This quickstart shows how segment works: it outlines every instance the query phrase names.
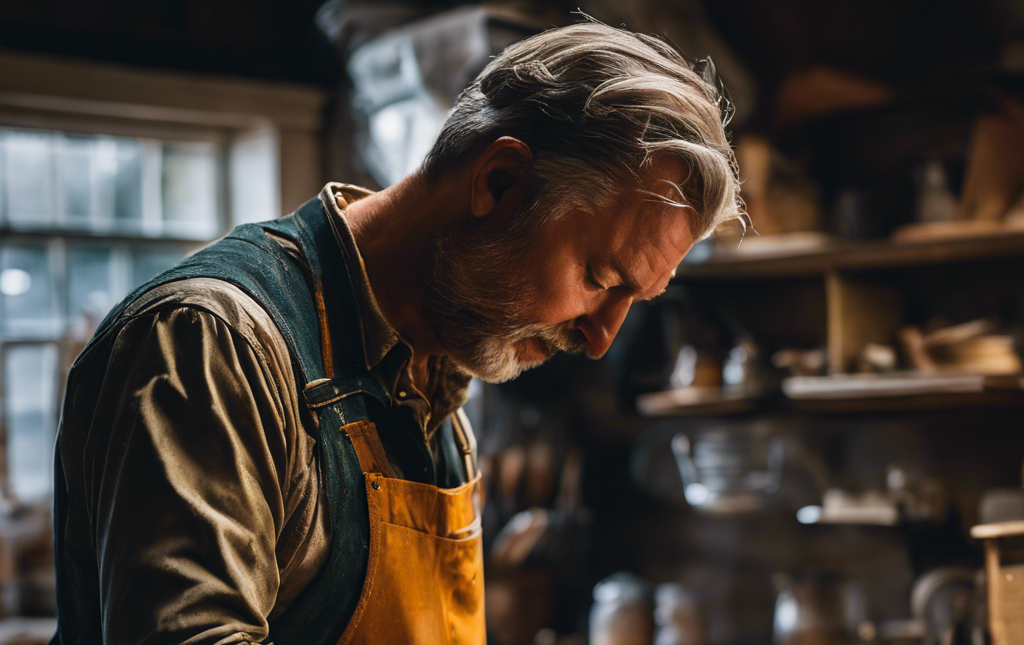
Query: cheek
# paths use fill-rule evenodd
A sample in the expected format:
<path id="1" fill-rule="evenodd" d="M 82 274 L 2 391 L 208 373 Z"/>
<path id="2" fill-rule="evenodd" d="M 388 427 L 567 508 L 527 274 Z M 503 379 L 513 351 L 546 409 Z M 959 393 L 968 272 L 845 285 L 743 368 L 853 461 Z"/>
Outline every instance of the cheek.
<path id="1" fill-rule="evenodd" d="M 582 269 L 571 259 L 554 257 L 531 265 L 536 269 L 534 314 L 538 323 L 555 324 L 572 321 L 584 313 L 586 299 L 589 293 L 585 288 L 582 279 Z"/>
<path id="2" fill-rule="evenodd" d="M 536 322 L 544 324 L 557 324 L 574 320 L 585 313 L 587 302 L 597 292 L 587 289 L 583 279 L 583 264 L 586 253 L 583 245 L 586 229 L 581 230 L 578 220 L 580 215 L 568 214 L 544 226 L 521 269 L 530 272 L 530 282 L 533 286 L 534 301 L 531 308 Z"/>

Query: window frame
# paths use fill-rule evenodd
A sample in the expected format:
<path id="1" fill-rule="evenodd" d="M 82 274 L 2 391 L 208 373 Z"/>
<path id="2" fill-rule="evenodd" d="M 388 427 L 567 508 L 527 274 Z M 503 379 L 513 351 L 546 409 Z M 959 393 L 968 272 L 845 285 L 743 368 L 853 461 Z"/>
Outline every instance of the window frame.
<path id="1" fill-rule="evenodd" d="M 59 188 L 62 177 L 61 155 L 55 148 L 49 186 L 55 190 L 52 221 L 34 226 L 13 222 L 6 207 L 5 186 L 10 165 L 6 159 L 0 160 L 0 236 L 23 235 L 82 237 L 135 241 L 174 239 L 186 243 L 204 243 L 216 238 L 231 227 L 228 193 L 230 132 L 201 129 L 194 132 L 190 138 L 181 138 L 189 133 L 183 130 L 177 138 L 165 136 L 157 137 L 143 129 L 133 136 L 124 132 L 114 135 L 93 130 L 60 128 L 62 120 L 43 121 L 32 127 L 8 124 L 4 118 L 4 111 L 0 105 L 0 130 L 13 129 L 28 131 L 42 131 L 55 136 L 62 142 L 69 136 L 94 136 L 133 140 L 141 146 L 142 153 L 147 157 L 144 168 L 142 189 L 143 197 L 141 220 L 136 230 L 118 228 L 113 211 L 104 220 L 96 203 L 90 205 L 89 226 L 77 226 L 69 220 L 63 193 Z M 194 144 L 208 144 L 215 147 L 219 173 L 216 179 L 216 226 L 212 235 L 185 235 L 164 232 L 169 228 L 162 215 L 162 200 L 153 198 L 161 193 L 159 185 L 163 149 L 155 143 L 186 146 Z M 90 177 L 95 193 L 97 177 Z M 98 201 L 97 194 L 92 195 L 92 202 Z"/>
<path id="2" fill-rule="evenodd" d="M 211 76 L 190 75 L 28 55 L 0 50 L 0 127 L 45 130 L 71 134 L 104 135 L 176 142 L 201 141 L 217 144 L 223 155 L 218 183 L 218 237 L 237 224 L 274 218 L 290 211 L 318 192 L 324 182 L 322 134 L 327 93 L 317 88 Z M 44 242 L 57 300 L 68 299 L 66 280 L 69 245 L 104 245 L 125 256 L 120 262 L 130 281 L 132 247 L 196 249 L 210 240 L 170 235 L 144 227 L 138 232 L 11 226 L 5 213 L 0 213 L 0 234 L 7 243 Z M 61 322 L 58 334 L 7 335 L 0 329 L 0 359 L 5 360 L 10 347 L 26 344 L 55 344 L 58 353 L 51 418 L 58 421 L 73 344 L 67 332 L 71 324 L 67 302 L 55 302 Z M 1 363 L 0 376 L 0 486 L 10 495 L 5 369 Z M 59 164 L 53 164 L 53 182 L 59 181 Z"/>

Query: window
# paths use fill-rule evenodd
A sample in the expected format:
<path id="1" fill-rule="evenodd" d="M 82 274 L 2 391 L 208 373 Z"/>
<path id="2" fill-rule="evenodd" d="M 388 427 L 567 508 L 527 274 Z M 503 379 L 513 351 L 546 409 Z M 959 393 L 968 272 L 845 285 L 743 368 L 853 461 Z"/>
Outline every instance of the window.
<path id="1" fill-rule="evenodd" d="M 287 84 L 117 67 L 67 59 L 51 59 L 7 51 L 0 52 L 0 487 L 0 498 L 45 502 L 51 491 L 53 441 L 68 367 L 100 319 L 124 294 L 236 224 L 280 217 L 316 194 L 324 182 L 321 154 L 324 94 L 320 89 Z"/>
<path id="2" fill-rule="evenodd" d="M 220 229 L 220 146 L 214 141 L 162 141 L 150 139 L 73 134 L 40 130 L 0 128 L 0 222 L 12 230 L 50 232 L 72 232 L 157 237 L 173 237 L 197 240 L 208 239 Z"/>
<path id="3" fill-rule="evenodd" d="M 8 492 L 21 501 L 45 498 L 50 493 L 52 451 L 59 397 L 67 366 L 108 310 L 130 290 L 171 266 L 192 249 L 222 233 L 227 227 L 221 178 L 225 176 L 223 146 L 212 140 L 175 141 L 18 128 L 0 128 L 0 305 L 0 412 L 5 430 Z"/>

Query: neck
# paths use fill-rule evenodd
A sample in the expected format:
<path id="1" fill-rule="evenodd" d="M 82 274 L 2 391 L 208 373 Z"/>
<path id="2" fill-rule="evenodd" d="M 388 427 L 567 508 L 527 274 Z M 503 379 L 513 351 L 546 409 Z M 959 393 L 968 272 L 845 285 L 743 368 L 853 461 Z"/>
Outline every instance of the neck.
<path id="1" fill-rule="evenodd" d="M 445 351 L 427 321 L 426 302 L 417 280 L 418 263 L 427 244 L 440 229 L 454 223 L 462 213 L 468 212 L 468 205 L 459 205 L 459 192 L 444 183 L 430 184 L 416 173 L 396 184 L 350 205 L 346 211 L 346 218 L 365 264 L 368 277 L 385 316 L 399 334 L 413 349 L 412 374 L 426 373 L 426 362 L 431 355 L 441 355 Z"/>

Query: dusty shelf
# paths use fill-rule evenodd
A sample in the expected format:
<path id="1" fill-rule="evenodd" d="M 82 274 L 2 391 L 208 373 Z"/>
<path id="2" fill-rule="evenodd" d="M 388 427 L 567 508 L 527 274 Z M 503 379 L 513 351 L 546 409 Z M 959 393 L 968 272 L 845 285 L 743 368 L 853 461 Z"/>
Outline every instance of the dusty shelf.
<path id="1" fill-rule="evenodd" d="M 637 410 L 645 416 L 714 416 L 740 414 L 758 409 L 762 393 L 749 391 L 715 387 L 691 387 L 644 394 L 639 395 L 637 399 Z"/>
<path id="2" fill-rule="evenodd" d="M 756 250 L 717 251 L 700 261 L 684 261 L 676 272 L 679 279 L 756 279 L 824 274 L 832 271 L 878 269 L 936 264 L 1024 255 L 1024 230 L 1015 228 L 990 231 L 986 233 L 936 239 L 904 240 L 853 241 L 827 240 L 816 244 L 794 247 L 782 244 L 776 251 L 767 245 Z"/>
<path id="3" fill-rule="evenodd" d="M 637 411 L 646 416 L 723 416 L 775 409 L 820 414 L 832 414 L 917 411 L 1024 407 L 1024 393 L 1020 377 L 988 377 L 977 375 L 892 375 L 877 379 L 873 386 L 858 374 L 783 380 L 782 392 L 748 392 L 715 388 L 693 388 L 650 393 L 638 396 Z"/>

